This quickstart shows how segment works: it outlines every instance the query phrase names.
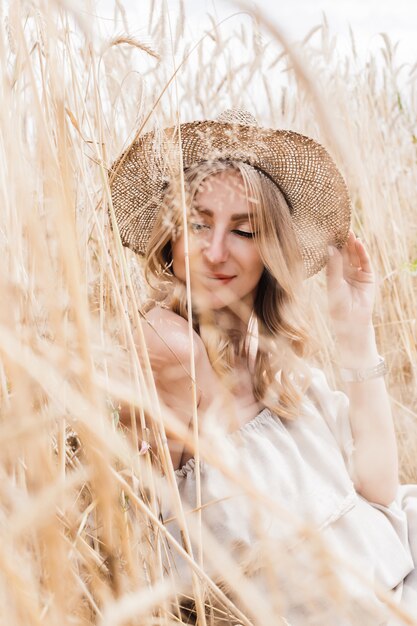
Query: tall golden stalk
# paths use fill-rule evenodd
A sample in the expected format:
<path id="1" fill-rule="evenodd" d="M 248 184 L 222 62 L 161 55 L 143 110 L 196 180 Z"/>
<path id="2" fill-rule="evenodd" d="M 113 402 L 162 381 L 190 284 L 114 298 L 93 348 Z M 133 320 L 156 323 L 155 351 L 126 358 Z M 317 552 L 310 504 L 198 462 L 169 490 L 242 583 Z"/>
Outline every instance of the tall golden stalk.
<path id="1" fill-rule="evenodd" d="M 415 69 L 398 68 L 390 41 L 384 39 L 384 55 L 363 65 L 354 54 L 341 61 L 330 44 L 327 24 L 318 25 L 295 50 L 261 15 L 252 23 L 239 13 L 222 23 L 215 22 L 199 41 L 186 41 L 186 5 L 182 4 L 177 23 L 169 25 L 163 6 L 153 2 L 149 22 L 149 36 L 143 41 L 131 35 L 120 1 L 114 7 L 124 19 L 126 32 L 103 36 L 99 21 L 58 2 L 11 0 L 0 26 L 1 92 L 0 244 L 2 252 L 0 326 L 1 558 L 1 622 L 9 625 L 180 624 L 180 587 L 169 567 L 171 550 L 179 552 L 193 571 L 201 624 L 203 601 L 211 603 L 218 615 L 234 613 L 241 624 L 276 624 L 297 578 L 296 590 L 307 606 L 329 596 L 351 624 L 368 622 L 349 601 L 338 578 L 339 569 L 351 567 L 331 554 L 312 530 L 293 519 L 295 538 L 305 546 L 293 558 L 284 546 L 261 543 L 258 550 L 275 593 L 263 595 L 210 534 L 205 533 L 205 560 L 222 570 L 228 589 L 220 588 L 191 556 L 191 541 L 198 543 L 199 534 L 182 509 L 164 434 L 165 426 L 175 431 L 200 455 L 247 492 L 255 511 L 266 510 L 281 523 L 289 523 L 286 510 L 244 483 L 226 461 L 221 437 L 192 439 L 166 407 L 159 407 L 140 324 L 140 312 L 147 295 L 140 260 L 121 246 L 112 216 L 108 171 L 113 161 L 140 130 L 216 115 L 231 105 L 250 109 L 265 126 L 289 127 L 317 138 L 332 151 L 346 177 L 352 195 L 354 227 L 369 246 L 380 283 L 375 317 L 380 349 L 389 364 L 389 382 L 400 444 L 402 479 L 413 482 L 417 476 L 417 320 L 417 226 L 414 199 L 416 184 Z M 321 350 L 315 357 L 337 383 L 337 355 L 328 331 L 322 275 L 307 284 L 315 304 L 310 313 Z M 170 538 L 158 515 L 158 497 L 170 497 L 183 530 L 183 545 Z M 137 426 L 144 434 L 153 430 L 158 449 L 147 453 L 138 440 Z M 130 432 L 119 427 L 120 402 L 131 408 L 132 426 Z M 316 615 L 321 625 L 335 623 L 334 615 Z M 155 458 L 166 476 L 162 481 Z"/>

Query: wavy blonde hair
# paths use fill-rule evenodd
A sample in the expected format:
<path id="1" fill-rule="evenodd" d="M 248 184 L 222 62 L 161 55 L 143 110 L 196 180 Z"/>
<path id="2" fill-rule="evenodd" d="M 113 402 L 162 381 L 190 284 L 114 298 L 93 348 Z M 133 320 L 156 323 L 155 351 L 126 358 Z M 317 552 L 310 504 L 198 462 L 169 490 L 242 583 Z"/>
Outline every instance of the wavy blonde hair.
<path id="1" fill-rule="evenodd" d="M 303 278 L 303 264 L 297 240 L 293 229 L 290 209 L 281 190 L 264 172 L 240 161 L 217 161 L 196 164 L 184 171 L 185 198 L 188 213 L 201 184 L 209 177 L 231 168 L 240 173 L 248 200 L 256 212 L 255 241 L 264 265 L 264 270 L 258 285 L 251 317 L 246 336 L 232 335 L 215 325 L 213 315 L 193 311 L 193 326 L 201 337 L 214 370 L 232 387 L 236 355 L 249 357 L 250 345 L 255 345 L 256 353 L 253 371 L 253 392 L 256 399 L 282 417 L 292 419 L 298 415 L 301 399 L 310 381 L 304 360 L 309 346 L 309 335 L 299 296 Z M 182 230 L 181 194 L 180 183 L 176 180 L 167 186 L 163 204 L 159 213 L 147 247 L 145 275 L 159 304 L 188 319 L 185 285 L 172 272 L 172 243 Z M 235 312 L 239 314 L 238 305 Z"/>

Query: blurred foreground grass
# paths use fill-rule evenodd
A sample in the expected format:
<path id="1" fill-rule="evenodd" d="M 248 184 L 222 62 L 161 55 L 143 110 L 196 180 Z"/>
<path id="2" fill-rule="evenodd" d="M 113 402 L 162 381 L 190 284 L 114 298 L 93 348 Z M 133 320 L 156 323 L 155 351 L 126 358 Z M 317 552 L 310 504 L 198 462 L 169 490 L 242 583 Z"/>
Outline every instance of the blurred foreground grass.
<path id="1" fill-rule="evenodd" d="M 381 40 L 381 55 L 364 63 L 354 57 L 339 59 L 325 23 L 307 35 L 303 43 L 288 51 L 265 24 L 235 16 L 232 29 L 214 25 L 199 43 L 184 40 L 184 6 L 171 24 L 161 4 L 156 3 L 144 42 L 117 28 L 111 37 L 105 37 L 93 12 L 77 11 L 63 2 L 11 1 L 2 11 L 0 47 L 1 65 L 1 152 L 0 277 L 2 304 L 0 308 L 1 480 L 1 623 L 15 625 L 179 623 L 169 602 L 174 596 L 170 583 L 162 581 L 163 545 L 157 511 L 157 483 L 148 454 L 139 454 L 137 439 L 117 428 L 120 401 L 138 408 L 142 423 L 157 415 L 149 372 L 142 369 L 132 334 L 146 292 L 139 262 L 130 251 L 122 251 L 109 226 L 107 169 L 139 129 L 176 123 L 178 111 L 182 121 L 217 116 L 223 109 L 234 106 L 251 110 L 263 125 L 290 128 L 314 137 L 329 148 L 343 171 L 353 198 L 353 227 L 369 247 L 378 276 L 379 292 L 375 315 L 380 351 L 387 358 L 389 385 L 400 444 L 402 480 L 413 482 L 417 479 L 417 213 L 414 196 L 417 182 L 416 68 L 396 67 L 395 52 L 387 36 Z M 314 303 L 310 309 L 320 347 L 317 359 L 337 383 L 337 355 L 327 328 L 323 275 L 306 284 L 306 294 Z M 254 604 L 252 621 L 278 623 L 279 597 L 271 612 Z M 337 584 L 327 568 L 327 590 Z M 123 19 L 123 6 L 115 1 L 115 15 Z M 308 594 L 308 579 L 298 592 Z"/>

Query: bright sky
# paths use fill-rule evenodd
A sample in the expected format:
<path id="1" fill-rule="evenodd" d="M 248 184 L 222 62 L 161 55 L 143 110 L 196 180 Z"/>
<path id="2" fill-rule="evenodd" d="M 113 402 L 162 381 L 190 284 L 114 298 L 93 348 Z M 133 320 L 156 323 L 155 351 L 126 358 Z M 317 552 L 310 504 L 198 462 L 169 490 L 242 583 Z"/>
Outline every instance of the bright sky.
<path id="1" fill-rule="evenodd" d="M 400 61 L 412 65 L 417 62 L 417 0 L 250 0 L 252 5 L 257 6 L 269 16 L 293 39 L 300 39 L 312 28 L 321 22 L 323 12 L 326 14 L 332 34 L 338 34 L 338 44 L 342 49 L 349 45 L 348 24 L 352 27 L 359 52 L 364 55 L 368 49 L 375 51 L 381 46 L 382 41 L 378 34 L 382 32 L 386 33 L 394 43 L 399 42 L 397 54 Z M 186 32 L 192 42 L 209 26 L 207 14 L 216 15 L 219 20 L 238 11 L 238 4 L 227 0 L 184 0 Z M 152 0 L 120 0 L 127 11 L 131 33 L 144 38 L 147 34 L 147 14 Z M 111 16 L 115 0 L 96 0 L 96 13 L 107 18 Z M 157 10 L 166 5 L 174 18 L 178 13 L 178 0 L 154 0 Z"/>

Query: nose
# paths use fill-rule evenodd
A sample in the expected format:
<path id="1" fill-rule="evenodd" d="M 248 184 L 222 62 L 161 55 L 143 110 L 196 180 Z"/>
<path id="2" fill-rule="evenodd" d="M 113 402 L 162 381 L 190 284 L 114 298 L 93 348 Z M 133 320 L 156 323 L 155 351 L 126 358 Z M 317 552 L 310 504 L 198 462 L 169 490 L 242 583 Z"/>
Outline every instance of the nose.
<path id="1" fill-rule="evenodd" d="M 227 233 L 219 229 L 214 229 L 204 243 L 203 248 L 203 255 L 210 264 L 214 265 L 223 263 L 227 260 L 229 253 L 227 238 Z"/>

